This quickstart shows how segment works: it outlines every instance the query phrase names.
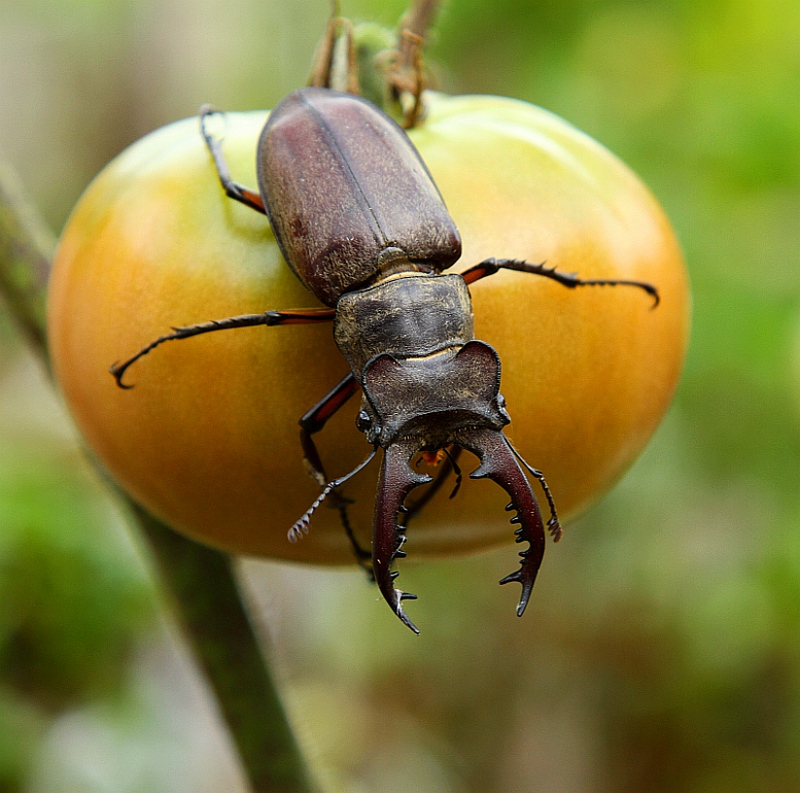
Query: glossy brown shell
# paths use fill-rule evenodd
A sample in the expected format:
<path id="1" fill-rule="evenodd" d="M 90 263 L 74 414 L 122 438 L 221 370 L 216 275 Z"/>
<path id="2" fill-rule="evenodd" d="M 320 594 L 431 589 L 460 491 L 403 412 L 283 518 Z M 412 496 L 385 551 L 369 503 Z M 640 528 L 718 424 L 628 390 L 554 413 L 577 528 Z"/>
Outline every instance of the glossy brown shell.
<path id="1" fill-rule="evenodd" d="M 274 109 L 258 141 L 257 170 L 259 186 L 273 230 L 286 260 L 300 280 L 323 302 L 333 306 L 340 295 L 367 284 L 385 263 L 397 257 L 428 264 L 432 270 L 443 270 L 458 259 L 462 250 L 459 234 L 423 161 L 404 131 L 383 112 L 360 97 L 320 88 L 304 88 L 289 95 Z"/>

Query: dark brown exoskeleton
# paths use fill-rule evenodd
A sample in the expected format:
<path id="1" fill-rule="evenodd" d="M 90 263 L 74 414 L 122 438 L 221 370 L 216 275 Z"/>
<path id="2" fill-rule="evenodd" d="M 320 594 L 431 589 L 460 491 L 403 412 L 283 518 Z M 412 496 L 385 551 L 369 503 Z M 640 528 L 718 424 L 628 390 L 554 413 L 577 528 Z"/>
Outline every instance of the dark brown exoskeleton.
<path id="1" fill-rule="evenodd" d="M 303 453 L 323 492 L 288 534 L 293 541 L 308 530 L 310 517 L 321 501 L 368 463 L 380 447 L 384 452 L 375 505 L 371 555 L 358 547 L 348 524 L 344 498 L 336 501 L 357 555 L 371 557 L 374 577 L 387 603 L 407 626 L 418 632 L 403 610 L 402 601 L 414 597 L 394 587 L 393 561 L 404 555 L 405 521 L 398 522 L 408 492 L 432 479 L 413 470 L 410 463 L 417 453 L 467 449 L 481 461 L 471 478 L 491 477 L 510 494 L 518 542 L 527 542 L 519 569 L 500 582 L 518 581 L 523 586 L 517 614 L 524 612 L 545 550 L 545 528 L 537 501 L 519 462 L 541 483 L 551 511 L 548 528 L 556 541 L 562 531 L 543 475 L 520 458 L 501 430 L 510 420 L 500 393 L 500 357 L 489 344 L 475 339 L 469 285 L 504 268 L 548 277 L 568 287 L 623 284 L 642 288 L 658 302 L 657 290 L 649 284 L 632 281 L 584 280 L 540 265 L 514 260 L 486 260 L 459 274 L 443 274 L 461 256 L 460 236 L 423 161 L 404 131 L 377 107 L 360 97 L 323 88 L 305 88 L 292 93 L 273 110 L 261 134 L 256 155 L 260 195 L 232 181 L 218 143 L 205 128 L 210 109 L 201 111 L 201 128 L 227 195 L 267 215 L 287 263 L 305 286 L 329 308 L 246 315 L 184 327 L 153 341 L 132 358 L 111 368 L 119 386 L 129 365 L 161 343 L 227 328 L 333 321 L 335 342 L 350 366 L 350 373 L 300 421 Z M 347 476 L 330 482 L 311 436 L 360 388 L 363 402 L 356 423 L 374 449 L 367 459 Z"/>

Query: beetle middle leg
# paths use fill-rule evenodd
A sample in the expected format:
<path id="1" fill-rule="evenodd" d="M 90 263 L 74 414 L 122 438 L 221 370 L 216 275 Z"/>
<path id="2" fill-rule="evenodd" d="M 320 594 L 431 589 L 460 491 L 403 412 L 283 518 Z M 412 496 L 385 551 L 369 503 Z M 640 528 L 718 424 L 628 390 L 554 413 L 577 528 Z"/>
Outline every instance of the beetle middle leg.
<path id="1" fill-rule="evenodd" d="M 359 390 L 360 385 L 352 373 L 348 373 L 328 394 L 299 420 L 300 428 L 300 439 L 304 454 L 304 460 L 311 474 L 323 491 L 330 483 L 312 435 L 323 429 L 328 420 Z M 339 510 L 341 521 L 359 565 L 372 576 L 371 560 L 372 556 L 370 551 L 362 547 L 356 538 L 349 520 L 347 508 L 348 500 L 332 490 L 328 498 L 333 506 Z"/>
<path id="2" fill-rule="evenodd" d="M 568 288 L 574 288 L 582 286 L 628 286 L 640 288 L 653 298 L 653 309 L 659 304 L 660 298 L 657 288 L 650 283 L 632 280 L 604 279 L 582 279 L 573 273 L 566 273 L 558 270 L 554 267 L 550 268 L 542 264 L 530 263 L 523 260 L 490 258 L 469 268 L 461 274 L 467 284 L 471 284 L 483 278 L 494 274 L 502 269 L 538 275 L 551 279 Z"/>
<path id="3" fill-rule="evenodd" d="M 123 383 L 123 377 L 130 366 L 164 342 L 183 339 L 211 332 L 230 329 L 257 326 L 270 326 L 296 324 L 306 324 L 333 320 L 335 311 L 327 308 L 312 308 L 297 310 L 272 310 L 257 314 L 241 315 L 187 326 L 172 328 L 173 332 L 159 337 L 151 342 L 126 361 L 113 363 L 109 370 L 120 388 L 129 389 L 134 386 Z"/>
<path id="4" fill-rule="evenodd" d="M 222 153 L 220 141 L 213 137 L 207 129 L 206 123 L 209 116 L 221 113 L 209 105 L 203 105 L 200 110 L 200 127 L 203 138 L 212 156 L 218 176 L 227 196 L 261 213 L 266 214 L 264 203 L 259 193 L 243 186 L 232 179 L 229 168 Z"/>

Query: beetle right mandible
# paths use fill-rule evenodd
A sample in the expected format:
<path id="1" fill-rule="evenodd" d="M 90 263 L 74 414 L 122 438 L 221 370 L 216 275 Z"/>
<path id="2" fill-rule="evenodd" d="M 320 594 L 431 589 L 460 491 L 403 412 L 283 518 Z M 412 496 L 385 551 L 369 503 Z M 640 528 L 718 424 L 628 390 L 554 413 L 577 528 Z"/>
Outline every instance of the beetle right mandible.
<path id="1" fill-rule="evenodd" d="M 375 506 L 371 552 L 359 548 L 350 530 L 344 498 L 336 501 L 357 556 L 371 559 L 373 575 L 387 603 L 406 625 L 416 632 L 401 603 L 413 596 L 394 587 L 393 562 L 404 555 L 405 521 L 397 521 L 410 490 L 433 480 L 414 471 L 410 464 L 415 455 L 466 449 L 479 457 L 480 465 L 470 476 L 492 478 L 509 493 L 518 542 L 527 542 L 519 568 L 500 582 L 518 581 L 523 586 L 517 613 L 524 613 L 545 548 L 545 525 L 522 463 L 541 484 L 551 510 L 547 526 L 556 541 L 562 532 L 544 476 L 521 459 L 502 431 L 510 419 L 500 392 L 500 357 L 489 344 L 475 339 L 469 285 L 504 268 L 544 276 L 570 288 L 594 285 L 628 285 L 645 291 L 658 303 L 656 287 L 639 281 L 587 280 L 536 264 L 510 259 L 488 259 L 459 274 L 443 272 L 461 257 L 460 236 L 421 157 L 401 127 L 365 98 L 316 86 L 291 93 L 271 113 L 257 146 L 258 193 L 232 180 L 218 142 L 207 130 L 208 107 L 201 112 L 201 128 L 227 196 L 267 215 L 285 259 L 298 278 L 328 308 L 268 311 L 186 326 L 157 339 L 111 371 L 121 388 L 127 367 L 161 343 L 228 328 L 333 321 L 335 342 L 351 368 L 349 374 L 300 420 L 303 454 L 323 492 L 288 534 L 293 541 L 308 531 L 310 516 L 318 505 L 383 449 Z M 359 389 L 363 394 L 357 425 L 373 448 L 366 460 L 347 476 L 330 481 L 311 437 Z M 422 499 L 410 508 L 418 512 Z"/>

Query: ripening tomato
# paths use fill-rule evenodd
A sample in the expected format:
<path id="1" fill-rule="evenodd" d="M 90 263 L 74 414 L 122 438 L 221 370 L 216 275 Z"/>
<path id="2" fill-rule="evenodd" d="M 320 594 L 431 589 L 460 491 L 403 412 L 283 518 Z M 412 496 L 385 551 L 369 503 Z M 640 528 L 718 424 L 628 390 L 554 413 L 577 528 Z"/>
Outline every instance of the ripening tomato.
<path id="1" fill-rule="evenodd" d="M 284 264 L 265 217 L 225 197 L 195 119 L 189 119 L 154 132 L 117 157 L 88 188 L 65 229 L 55 263 L 50 292 L 49 327 L 54 368 L 68 404 L 86 440 L 113 477 L 146 508 L 186 535 L 232 552 L 318 563 L 350 563 L 352 554 L 335 509 L 318 509 L 308 537 L 294 545 L 285 533 L 316 497 L 319 489 L 304 469 L 296 421 L 348 371 L 327 325 L 229 330 L 165 344 L 136 363 L 125 376 L 136 388 L 120 391 L 107 369 L 173 327 L 239 314 L 319 305 Z M 606 491 L 640 452 L 666 410 L 678 378 L 688 335 L 688 287 L 681 253 L 662 209 L 634 174 L 605 149 L 552 114 L 522 102 L 485 96 L 453 97 L 430 94 L 425 122 L 410 133 L 438 185 L 464 240 L 461 270 L 488 257 L 526 259 L 592 278 L 641 280 L 657 284 L 662 301 L 656 310 L 643 290 L 622 287 L 569 289 L 536 276 L 503 271 L 472 285 L 476 336 L 496 347 L 503 365 L 501 388 L 513 421 L 505 431 L 520 452 L 546 475 L 563 518 L 576 515 Z M 507 494 L 490 481 L 466 481 L 452 502 L 446 486 L 409 527 L 407 550 L 415 556 L 468 552 L 513 541 L 504 506 Z M 348 473 L 370 450 L 354 425 L 357 397 L 316 438 L 330 476 Z M 228 114 L 223 149 L 236 181 L 255 187 L 254 151 L 265 113 Z M 368 548 L 377 468 L 376 462 L 346 485 L 355 532 Z M 461 461 L 468 473 L 478 463 L 465 454 Z"/>

